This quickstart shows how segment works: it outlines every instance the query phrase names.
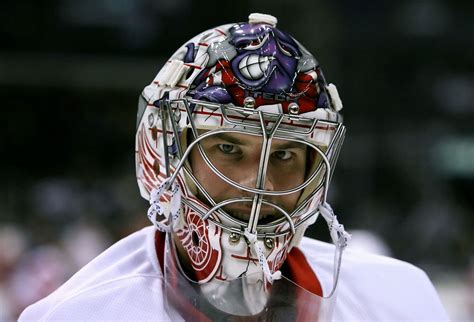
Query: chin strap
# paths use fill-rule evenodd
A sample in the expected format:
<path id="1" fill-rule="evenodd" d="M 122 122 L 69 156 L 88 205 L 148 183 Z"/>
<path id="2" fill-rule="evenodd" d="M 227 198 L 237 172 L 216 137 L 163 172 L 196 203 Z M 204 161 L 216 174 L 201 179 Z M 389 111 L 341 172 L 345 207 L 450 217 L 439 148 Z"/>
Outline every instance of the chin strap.
<path id="1" fill-rule="evenodd" d="M 180 214 L 181 192 L 178 184 L 175 181 L 171 186 L 171 197 L 170 202 L 162 201 L 163 194 L 167 191 L 169 187 L 168 183 L 170 179 L 166 179 L 156 188 L 152 190 L 149 200 L 150 206 L 147 213 L 149 219 L 157 229 L 163 232 L 170 232 L 171 230 L 170 224 L 177 222 Z M 165 218 L 161 220 L 157 220 L 157 216 Z"/>
<path id="2" fill-rule="evenodd" d="M 266 279 L 269 283 L 273 284 L 274 280 L 277 280 L 281 278 L 281 272 L 278 270 L 273 273 L 271 273 L 262 245 L 262 242 L 258 240 L 256 233 L 252 233 L 246 228 L 244 231 L 244 235 L 247 240 L 249 244 L 253 249 L 257 255 L 260 264 L 264 273 Z"/>
<path id="3" fill-rule="evenodd" d="M 330 233 L 331 238 L 336 248 L 334 255 L 334 266 L 333 283 L 333 287 L 329 295 L 325 296 L 327 298 L 331 297 L 336 291 L 339 278 L 340 271 L 342 259 L 342 254 L 350 239 L 351 235 L 345 231 L 344 226 L 338 222 L 337 217 L 334 213 L 330 205 L 326 202 L 319 204 L 318 209 L 320 213 L 327 222 Z"/>
<path id="4" fill-rule="evenodd" d="M 336 246 L 338 248 L 342 251 L 347 245 L 351 237 L 351 235 L 345 231 L 344 226 L 338 222 L 337 217 L 334 213 L 329 203 L 325 202 L 319 205 L 318 209 L 320 213 L 326 221 L 328 225 L 329 230 L 332 241 Z"/>

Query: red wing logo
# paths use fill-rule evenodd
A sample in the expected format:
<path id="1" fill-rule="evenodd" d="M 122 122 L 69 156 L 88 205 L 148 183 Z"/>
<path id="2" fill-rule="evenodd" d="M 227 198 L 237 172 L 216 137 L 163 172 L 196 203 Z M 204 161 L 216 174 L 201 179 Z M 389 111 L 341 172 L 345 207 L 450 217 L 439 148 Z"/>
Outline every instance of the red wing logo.
<path id="1" fill-rule="evenodd" d="M 222 232 L 222 229 L 211 222 L 202 220 L 200 216 L 192 210 L 186 207 L 187 209 L 185 217 L 186 222 L 183 229 L 177 231 L 177 235 L 180 240 L 190 259 L 198 281 L 203 282 L 207 282 L 216 274 L 222 259 L 222 254 L 220 240 Z"/>

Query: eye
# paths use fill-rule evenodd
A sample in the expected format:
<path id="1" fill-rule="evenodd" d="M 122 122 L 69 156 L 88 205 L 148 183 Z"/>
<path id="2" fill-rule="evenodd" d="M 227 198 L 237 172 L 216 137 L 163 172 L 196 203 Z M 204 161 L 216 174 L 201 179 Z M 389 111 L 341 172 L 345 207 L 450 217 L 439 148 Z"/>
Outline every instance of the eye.
<path id="1" fill-rule="evenodd" d="M 244 47 L 243 48 L 243 49 L 248 50 L 253 50 L 261 48 L 266 42 L 268 37 L 268 34 L 264 36 L 266 37 L 260 38 L 261 37 L 252 40 Z"/>
<path id="2" fill-rule="evenodd" d="M 218 149 L 222 152 L 226 154 L 234 154 L 239 152 L 240 150 L 238 147 L 238 146 L 231 144 L 218 144 Z"/>
<path id="3" fill-rule="evenodd" d="M 279 160 L 285 161 L 290 159 L 291 157 L 292 159 L 292 153 L 288 150 L 279 150 L 272 153 L 273 157 Z"/>
<path id="4" fill-rule="evenodd" d="M 293 56 L 291 52 L 291 49 L 286 46 L 283 44 L 279 42 L 277 42 L 280 49 L 283 54 L 289 57 L 292 57 Z"/>

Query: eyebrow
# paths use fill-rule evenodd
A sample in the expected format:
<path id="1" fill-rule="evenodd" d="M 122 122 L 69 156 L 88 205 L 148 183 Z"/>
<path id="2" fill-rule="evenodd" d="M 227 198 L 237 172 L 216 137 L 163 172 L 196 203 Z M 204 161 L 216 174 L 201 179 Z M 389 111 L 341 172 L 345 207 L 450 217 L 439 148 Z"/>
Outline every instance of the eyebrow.
<path id="1" fill-rule="evenodd" d="M 226 133 L 218 133 L 207 138 L 210 139 L 220 139 L 234 144 L 245 145 L 245 142 L 233 136 Z"/>

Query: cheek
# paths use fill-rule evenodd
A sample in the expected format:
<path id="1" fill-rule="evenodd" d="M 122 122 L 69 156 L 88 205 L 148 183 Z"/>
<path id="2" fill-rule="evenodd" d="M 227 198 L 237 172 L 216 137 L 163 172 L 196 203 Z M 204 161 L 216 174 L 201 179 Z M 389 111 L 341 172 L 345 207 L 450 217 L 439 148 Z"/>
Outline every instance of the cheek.
<path id="1" fill-rule="evenodd" d="M 298 191 L 298 192 L 280 197 L 282 198 L 280 201 L 280 202 L 284 208 L 288 211 L 293 211 L 296 207 L 297 203 L 302 192 L 303 191 Z"/>
<path id="2" fill-rule="evenodd" d="M 287 190 L 296 187 L 301 184 L 305 181 L 305 176 L 306 169 L 305 162 L 300 161 L 292 163 L 282 165 L 277 162 L 269 165 L 267 172 L 267 177 L 271 180 L 275 190 Z M 300 159 L 303 160 L 303 158 Z"/>
<path id="3" fill-rule="evenodd" d="M 296 72 L 296 68 L 297 62 L 293 57 L 289 57 L 283 54 L 284 53 L 279 53 L 278 58 L 278 60 L 281 65 L 289 75 L 291 75 Z"/>
<path id="4" fill-rule="evenodd" d="M 276 180 L 275 190 L 285 190 L 293 188 L 301 184 L 305 181 L 305 176 L 304 171 L 299 172 L 297 171 L 289 171 L 284 174 L 280 172 Z M 291 194 L 280 196 L 278 198 L 278 202 L 288 211 L 294 210 L 301 195 L 303 190 L 300 190 Z"/>
<path id="5" fill-rule="evenodd" d="M 190 162 L 193 172 L 193 173 L 196 178 L 213 198 L 216 199 L 221 191 L 226 190 L 222 187 L 225 183 L 210 169 L 202 158 L 201 155 L 197 149 L 193 149 L 190 156 Z"/>

